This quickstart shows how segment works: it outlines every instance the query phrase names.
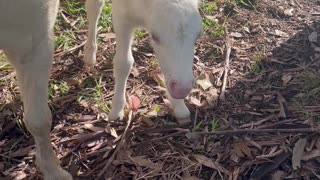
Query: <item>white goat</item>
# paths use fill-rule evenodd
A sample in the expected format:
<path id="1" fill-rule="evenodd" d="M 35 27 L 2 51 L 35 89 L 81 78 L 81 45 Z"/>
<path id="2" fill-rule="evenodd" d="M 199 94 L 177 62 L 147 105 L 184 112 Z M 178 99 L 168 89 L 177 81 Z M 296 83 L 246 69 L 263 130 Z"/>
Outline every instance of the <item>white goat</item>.
<path id="1" fill-rule="evenodd" d="M 197 7 L 197 0 L 113 0 L 113 24 L 117 39 L 117 50 L 114 61 L 114 75 L 116 80 L 115 95 L 113 99 L 113 108 L 109 115 L 110 119 L 122 118 L 125 101 L 125 86 L 133 61 L 131 50 L 131 36 L 133 28 L 138 26 L 145 27 L 152 35 L 152 42 L 162 70 L 164 74 L 170 100 L 175 116 L 179 119 L 189 118 L 190 114 L 182 99 L 187 96 L 192 87 L 193 79 L 192 66 L 195 40 L 200 32 L 200 17 Z M 4 51 L 17 73 L 18 82 L 24 106 L 24 121 L 27 128 L 34 137 L 36 145 L 36 156 L 37 164 L 46 180 L 71 180 L 72 176 L 61 168 L 50 141 L 51 115 L 48 105 L 48 82 L 54 48 L 53 47 L 53 28 L 56 18 L 59 0 L 0 0 L 0 48 Z M 95 64 L 97 24 L 104 0 L 88 0 L 86 4 L 89 22 L 89 35 L 85 50 L 85 56 L 84 61 L 88 64 Z"/>
<path id="2" fill-rule="evenodd" d="M 152 39 L 152 43 L 162 71 L 164 75 L 168 93 L 167 94 L 175 117 L 182 122 L 190 118 L 190 113 L 183 100 L 190 92 L 192 88 L 194 79 L 192 69 L 194 53 L 194 45 L 197 38 L 200 34 L 201 22 L 201 18 L 198 9 L 198 0 L 115 0 L 112 2 L 113 14 L 113 25 L 117 40 L 116 54 L 114 60 L 115 93 L 112 103 L 112 109 L 109 115 L 109 120 L 114 120 L 118 118 L 123 119 L 123 109 L 125 105 L 125 92 L 126 82 L 134 60 L 131 52 L 132 32 L 135 27 L 144 27 L 151 35 Z M 90 0 L 86 2 L 89 25 L 89 30 L 88 39 L 85 48 L 84 62 L 87 64 L 94 64 L 96 55 L 97 45 L 96 46 L 97 24 L 104 0 Z"/>

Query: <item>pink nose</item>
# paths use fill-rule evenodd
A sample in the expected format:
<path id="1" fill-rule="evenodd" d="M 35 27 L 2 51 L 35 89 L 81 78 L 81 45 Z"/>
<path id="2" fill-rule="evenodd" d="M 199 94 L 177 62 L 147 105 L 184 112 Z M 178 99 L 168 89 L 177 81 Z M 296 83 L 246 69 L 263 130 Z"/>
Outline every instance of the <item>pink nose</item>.
<path id="1" fill-rule="evenodd" d="M 175 80 L 170 80 L 168 84 L 168 90 L 171 96 L 176 99 L 184 99 L 189 94 L 192 89 L 193 82 L 191 81 L 190 83 L 182 85 L 182 84 Z"/>

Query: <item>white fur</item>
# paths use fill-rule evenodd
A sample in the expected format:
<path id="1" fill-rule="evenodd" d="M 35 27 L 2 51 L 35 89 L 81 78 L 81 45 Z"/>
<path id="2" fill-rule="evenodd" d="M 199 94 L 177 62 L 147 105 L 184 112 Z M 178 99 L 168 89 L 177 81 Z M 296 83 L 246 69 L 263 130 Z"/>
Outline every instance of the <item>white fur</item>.
<path id="1" fill-rule="evenodd" d="M 200 32 L 201 20 L 198 10 L 198 0 L 112 0 L 113 16 L 113 25 L 117 40 L 116 54 L 114 58 L 114 74 L 116 83 L 115 88 L 115 93 L 112 103 L 112 109 L 109 115 L 109 120 L 114 120 L 118 118 L 123 119 L 123 109 L 125 105 L 125 92 L 126 82 L 134 60 L 131 52 L 132 32 L 134 28 L 139 27 L 147 29 L 150 34 L 154 34 L 160 39 L 160 43 L 152 42 L 154 48 L 162 71 L 164 75 L 168 91 L 169 100 L 176 118 L 181 119 L 189 118 L 190 113 L 185 104 L 183 99 L 191 90 L 193 83 L 193 75 L 192 68 L 194 52 L 194 44 L 197 37 Z M 92 0 L 87 2 L 87 7 L 89 26 L 89 36 L 86 44 L 84 62 L 91 65 L 95 63 L 96 43 L 97 21 L 99 17 L 99 13 L 102 5 L 101 0 Z M 175 82 L 177 90 L 174 92 L 170 88 L 170 82 Z M 180 99 L 172 98 L 173 95 Z"/>
<path id="2" fill-rule="evenodd" d="M 72 176 L 59 166 L 58 160 L 53 150 L 50 139 L 51 115 L 48 105 L 48 82 L 54 48 L 53 47 L 53 27 L 56 18 L 59 0 L 0 0 L 0 47 L 5 53 L 17 72 L 18 82 L 24 106 L 24 121 L 28 129 L 35 139 L 36 147 L 36 157 L 37 163 L 46 180 L 71 180 Z M 164 74 L 167 85 L 173 84 L 168 94 L 175 115 L 178 119 L 189 118 L 190 114 L 182 99 L 175 99 L 169 95 L 173 93 L 177 97 L 184 97 L 192 86 L 193 77 L 192 72 L 192 67 L 194 42 L 200 30 L 200 18 L 197 8 L 197 0 L 113 0 L 113 24 L 117 39 L 116 54 L 114 60 L 114 74 L 116 81 L 115 94 L 113 98 L 113 107 L 109 115 L 110 119 L 123 118 L 123 110 L 125 103 L 125 90 L 126 82 L 134 60 L 131 52 L 132 32 L 135 27 L 143 27 L 160 38 L 160 43 L 152 42 L 162 70 Z M 95 63 L 97 44 L 96 46 L 97 24 L 104 0 L 88 0 L 86 4 L 89 22 L 88 40 L 85 46 L 84 62 L 91 65 Z"/>
<path id="3" fill-rule="evenodd" d="M 51 114 L 48 105 L 48 82 L 54 48 L 53 47 L 53 26 L 56 18 L 59 0 L 0 0 L 0 47 L 6 54 L 10 63 L 14 66 L 17 74 L 18 82 L 24 106 L 24 121 L 26 126 L 35 139 L 36 147 L 36 158 L 37 164 L 41 171 L 44 175 L 46 180 L 71 180 L 72 176 L 61 168 L 52 147 L 50 138 L 51 118 Z"/>

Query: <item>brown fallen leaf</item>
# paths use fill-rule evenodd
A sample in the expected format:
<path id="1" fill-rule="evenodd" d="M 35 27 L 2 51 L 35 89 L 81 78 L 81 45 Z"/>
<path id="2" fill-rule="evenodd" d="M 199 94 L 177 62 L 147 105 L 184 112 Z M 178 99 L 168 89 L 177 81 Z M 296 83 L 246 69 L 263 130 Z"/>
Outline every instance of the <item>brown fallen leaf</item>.
<path id="1" fill-rule="evenodd" d="M 206 90 L 213 86 L 213 85 L 210 80 L 209 76 L 206 74 L 205 74 L 203 78 L 196 81 L 197 84 L 200 85 L 203 90 Z"/>
<path id="2" fill-rule="evenodd" d="M 200 179 L 194 176 L 190 176 L 188 177 L 184 177 L 183 180 L 200 180 Z"/>
<path id="3" fill-rule="evenodd" d="M 28 155 L 33 149 L 33 146 L 29 146 L 29 147 L 22 148 L 10 154 L 10 157 L 13 157 L 11 158 L 16 157 L 20 157 Z"/>
<path id="4" fill-rule="evenodd" d="M 104 131 L 104 128 L 93 126 L 95 125 L 89 124 L 84 124 L 84 126 L 85 128 L 90 130 L 94 132 L 103 131 Z"/>
<path id="5" fill-rule="evenodd" d="M 309 33 L 308 40 L 311 42 L 317 42 L 317 37 L 318 35 L 316 31 L 312 32 L 310 35 Z"/>
<path id="6" fill-rule="evenodd" d="M 230 171 L 226 169 L 219 164 L 215 162 L 211 159 L 199 154 L 193 154 L 193 156 L 200 164 L 213 169 L 228 175 L 230 174 Z"/>
<path id="7" fill-rule="evenodd" d="M 104 38 L 102 40 L 105 42 L 109 41 L 111 39 L 115 39 L 116 37 L 115 33 L 109 33 L 111 32 L 107 33 L 101 34 L 98 36 Z"/>
<path id="8" fill-rule="evenodd" d="M 288 85 L 288 83 L 292 80 L 293 76 L 290 74 L 284 74 L 281 78 L 282 82 L 283 80 L 283 84 L 284 86 Z"/>
<path id="9" fill-rule="evenodd" d="M 257 168 L 255 170 L 252 174 L 250 178 L 256 180 L 256 179 L 260 179 L 271 173 L 274 170 L 284 161 L 292 154 L 290 152 L 286 152 L 279 155 L 274 158 L 270 159 L 272 160 L 261 165 Z"/>
<path id="10" fill-rule="evenodd" d="M 277 170 L 279 171 L 277 171 L 273 174 L 271 178 L 273 178 L 270 180 L 281 180 L 285 174 L 285 172 L 281 171 Z"/>
<path id="11" fill-rule="evenodd" d="M 229 180 L 238 180 L 239 175 L 240 171 L 240 167 L 236 167 L 232 172 L 233 173 L 229 176 Z"/>
<path id="12" fill-rule="evenodd" d="M 22 180 L 26 178 L 27 177 L 26 173 L 22 172 L 24 171 L 20 171 L 18 172 L 13 176 L 14 178 L 14 180 Z"/>
<path id="13" fill-rule="evenodd" d="M 293 149 L 292 160 L 292 166 L 294 170 L 297 170 L 300 166 L 302 156 L 304 152 L 304 149 L 306 145 L 307 141 L 304 137 L 303 139 L 300 139 L 295 145 Z"/>
<path id="14" fill-rule="evenodd" d="M 149 159 L 147 159 L 143 156 L 139 156 L 133 157 L 128 156 L 131 161 L 136 164 L 140 166 L 147 167 L 153 169 L 161 169 L 162 167 L 158 164 L 153 162 Z"/>

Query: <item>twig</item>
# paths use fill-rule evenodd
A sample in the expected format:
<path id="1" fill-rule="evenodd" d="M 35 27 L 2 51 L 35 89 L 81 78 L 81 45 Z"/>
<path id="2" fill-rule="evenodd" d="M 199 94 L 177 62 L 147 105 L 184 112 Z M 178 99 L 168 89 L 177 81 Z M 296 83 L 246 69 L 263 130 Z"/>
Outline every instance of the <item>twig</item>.
<path id="1" fill-rule="evenodd" d="M 272 115 L 269 116 L 255 122 L 251 122 L 247 124 L 241 125 L 240 128 L 246 128 L 256 126 L 263 124 L 263 123 L 268 121 L 275 117 L 276 116 L 272 114 Z"/>
<path id="2" fill-rule="evenodd" d="M 131 124 L 133 111 L 131 109 L 129 112 L 127 125 L 123 134 L 122 135 L 121 139 L 115 150 L 111 156 L 108 160 L 105 165 L 101 171 L 98 175 L 98 178 L 96 179 L 100 179 L 104 173 L 108 168 L 112 162 L 115 158 L 118 152 L 122 147 L 125 142 L 125 138 L 130 125 Z"/>
<path id="3" fill-rule="evenodd" d="M 180 135 L 185 133 L 189 131 L 190 130 L 184 129 L 179 129 L 179 131 L 168 135 L 157 138 L 156 138 L 149 140 L 137 143 L 131 145 L 131 148 L 139 145 L 149 143 L 155 141 L 166 139 L 170 137 L 172 137 Z"/>
<path id="4" fill-rule="evenodd" d="M 85 45 L 86 41 L 83 41 L 80 45 L 76 46 L 65 51 L 62 51 L 58 53 L 54 54 L 54 57 L 57 57 L 67 53 L 69 53 L 78 49 Z"/>
<path id="5" fill-rule="evenodd" d="M 221 89 L 221 93 L 219 99 L 221 100 L 225 100 L 225 92 L 227 81 L 229 66 L 230 56 L 232 43 L 230 38 L 229 37 L 227 29 L 225 29 L 225 38 L 226 42 L 225 46 L 226 48 L 225 55 L 225 59 L 224 72 L 223 81 Z"/>
<path id="6" fill-rule="evenodd" d="M 300 119 L 290 119 L 288 120 L 281 120 L 281 121 L 270 124 L 259 126 L 258 125 L 257 129 L 266 129 L 275 128 L 273 127 L 277 126 L 288 123 L 292 123 L 299 120 Z"/>
<path id="7" fill-rule="evenodd" d="M 245 129 L 231 130 L 227 130 L 208 132 L 193 132 L 194 134 L 203 135 L 229 135 L 238 134 L 236 135 L 243 134 L 252 133 L 256 134 L 269 133 L 320 133 L 320 128 L 298 128 L 296 129 Z"/>
<path id="8" fill-rule="evenodd" d="M 247 129 L 229 130 L 225 130 L 209 132 L 192 132 L 192 134 L 199 135 L 232 135 L 237 134 L 235 135 L 246 134 L 254 134 L 273 133 L 320 133 L 320 128 L 299 128 L 295 129 Z M 188 129 L 176 128 L 172 128 L 174 129 L 168 129 L 168 131 L 174 130 L 178 131 L 177 132 L 161 137 L 153 139 L 138 143 L 133 144 L 130 146 L 131 148 L 139 145 L 149 143 L 155 141 L 166 139 L 170 137 L 178 136 L 191 131 Z M 167 130 L 161 130 L 157 132 L 165 131 Z"/>

